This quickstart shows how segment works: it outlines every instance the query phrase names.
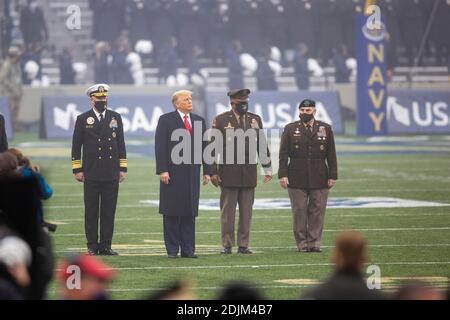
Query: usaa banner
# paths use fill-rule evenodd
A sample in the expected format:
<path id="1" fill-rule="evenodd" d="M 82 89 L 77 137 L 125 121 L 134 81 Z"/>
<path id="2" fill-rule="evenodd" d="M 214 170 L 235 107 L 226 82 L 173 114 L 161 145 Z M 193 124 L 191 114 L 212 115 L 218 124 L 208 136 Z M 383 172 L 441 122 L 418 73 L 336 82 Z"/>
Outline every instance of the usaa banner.
<path id="1" fill-rule="evenodd" d="M 385 39 L 385 28 L 382 22 L 381 12 L 379 7 L 372 4 L 376 1 L 367 1 L 365 8 L 366 15 L 363 13 L 357 15 L 357 78 L 357 134 L 369 136 L 376 135 L 387 135 L 387 130 L 386 104 L 387 92 Z"/>
<path id="2" fill-rule="evenodd" d="M 420 90 L 390 90 L 387 100 L 388 131 L 390 134 L 407 133 L 417 134 L 418 133 L 450 133 L 450 92 L 446 91 Z"/>
<path id="3" fill-rule="evenodd" d="M 260 115 L 262 119 L 264 128 L 269 129 L 283 128 L 288 123 L 299 120 L 299 111 L 298 106 L 301 101 L 306 98 L 316 100 L 316 119 L 332 125 L 334 132 L 339 134 L 344 133 L 339 100 L 338 93 L 333 91 L 327 92 L 318 92 L 304 91 L 288 92 L 266 91 L 260 91 L 250 93 L 249 107 L 249 111 Z M 207 95 L 207 114 L 208 120 L 211 124 L 215 116 L 231 109 L 229 102 L 229 98 L 226 93 L 210 92 Z"/>
<path id="4" fill-rule="evenodd" d="M 11 121 L 10 114 L 7 97 L 0 97 L 0 115 L 1 113 L 4 117 L 5 121 L 6 133 L 9 141 L 10 140 L 11 140 L 13 136 L 12 124 Z"/>
<path id="5" fill-rule="evenodd" d="M 154 136 L 157 124 L 160 116 L 165 113 L 173 110 L 170 96 L 166 95 L 115 95 L 108 98 L 108 108 L 121 114 L 123 122 L 125 136 L 132 137 L 143 137 L 150 138 Z M 78 115 L 90 109 L 89 100 L 86 96 L 44 96 L 42 100 L 40 138 L 68 138 L 72 137 L 75 122 Z"/>

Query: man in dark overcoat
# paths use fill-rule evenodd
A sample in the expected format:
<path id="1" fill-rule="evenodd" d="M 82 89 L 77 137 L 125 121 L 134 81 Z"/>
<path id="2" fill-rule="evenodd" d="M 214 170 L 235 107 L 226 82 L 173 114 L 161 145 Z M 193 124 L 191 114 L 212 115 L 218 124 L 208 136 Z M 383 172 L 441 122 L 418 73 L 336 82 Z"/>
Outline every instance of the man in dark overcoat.
<path id="1" fill-rule="evenodd" d="M 195 219 L 198 214 L 200 187 L 200 168 L 203 164 L 203 185 L 207 184 L 210 179 L 209 167 L 203 161 L 203 151 L 206 145 L 202 138 L 206 128 L 205 120 L 192 112 L 192 92 L 184 89 L 173 93 L 172 103 L 176 110 L 162 115 L 158 122 L 155 137 L 156 174 L 160 175 L 160 194 L 159 213 L 163 215 L 164 240 L 167 253 L 169 258 L 178 258 L 178 252 L 184 258 L 197 258 L 195 251 Z M 178 152 L 173 152 L 174 148 L 179 148 L 181 143 L 187 147 Z M 172 135 L 179 137 L 179 139 L 172 139 Z"/>

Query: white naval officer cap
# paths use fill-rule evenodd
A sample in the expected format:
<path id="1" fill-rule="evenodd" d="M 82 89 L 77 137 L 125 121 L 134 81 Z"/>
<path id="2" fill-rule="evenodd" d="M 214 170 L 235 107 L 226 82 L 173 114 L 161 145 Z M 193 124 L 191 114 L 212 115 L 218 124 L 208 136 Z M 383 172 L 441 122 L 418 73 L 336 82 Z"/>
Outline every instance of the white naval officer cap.
<path id="1" fill-rule="evenodd" d="M 88 88 L 86 91 L 87 96 L 92 97 L 92 96 L 99 97 L 107 97 L 110 89 L 110 86 L 106 84 L 102 83 L 98 83 L 100 84 L 96 84 Z"/>

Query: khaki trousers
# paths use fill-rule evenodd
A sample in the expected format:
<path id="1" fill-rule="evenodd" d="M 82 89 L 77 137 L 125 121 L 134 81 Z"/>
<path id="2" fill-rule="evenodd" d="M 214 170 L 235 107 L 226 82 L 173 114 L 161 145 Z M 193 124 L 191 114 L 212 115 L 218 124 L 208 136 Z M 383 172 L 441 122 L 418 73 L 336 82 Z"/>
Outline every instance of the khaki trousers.
<path id="1" fill-rule="evenodd" d="M 329 193 L 329 189 L 313 189 L 309 190 L 301 189 L 288 188 L 288 192 L 290 198 L 293 216 L 293 231 L 298 249 L 312 248 L 315 247 L 320 248 L 320 244 L 322 235 L 325 212 Z"/>
<path id="2" fill-rule="evenodd" d="M 239 219 L 237 237 L 238 247 L 248 247 L 251 221 L 255 190 L 254 188 L 237 188 L 221 187 L 220 205 L 221 215 L 221 236 L 222 246 L 226 248 L 230 248 L 235 245 L 235 233 L 234 231 L 235 225 L 236 205 L 239 204 Z"/>
<path id="3" fill-rule="evenodd" d="M 21 96 L 10 96 L 9 99 L 9 107 L 13 124 L 15 129 L 17 127 L 17 123 L 18 115 L 20 110 Z"/>

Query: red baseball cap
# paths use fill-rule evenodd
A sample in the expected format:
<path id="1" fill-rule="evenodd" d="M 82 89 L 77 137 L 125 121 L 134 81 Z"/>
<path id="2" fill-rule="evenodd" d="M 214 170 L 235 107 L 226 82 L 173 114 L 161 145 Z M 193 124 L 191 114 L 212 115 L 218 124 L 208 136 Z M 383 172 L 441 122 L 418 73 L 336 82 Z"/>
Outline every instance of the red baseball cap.
<path id="1" fill-rule="evenodd" d="M 59 270 L 59 275 L 61 279 L 65 281 L 70 276 L 74 274 L 72 269 L 69 269 L 69 267 L 74 266 L 78 266 L 81 272 L 81 276 L 89 275 L 90 276 L 105 281 L 110 280 L 115 277 L 116 271 L 110 266 L 104 263 L 99 259 L 93 256 L 81 255 L 76 256 L 65 259 L 60 265 Z"/>

